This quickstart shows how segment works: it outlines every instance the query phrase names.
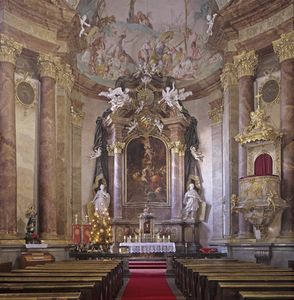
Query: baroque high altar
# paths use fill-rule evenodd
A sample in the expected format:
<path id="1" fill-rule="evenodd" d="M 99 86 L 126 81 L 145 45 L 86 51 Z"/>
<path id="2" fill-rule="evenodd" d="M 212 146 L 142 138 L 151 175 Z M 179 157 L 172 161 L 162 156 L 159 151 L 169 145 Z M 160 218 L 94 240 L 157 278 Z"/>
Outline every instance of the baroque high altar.
<path id="1" fill-rule="evenodd" d="M 112 223 L 114 236 L 113 240 L 116 245 L 124 241 L 124 237 L 133 237 L 133 241 L 137 241 L 140 231 L 138 218 L 146 207 L 152 211 L 153 221 L 151 230 L 153 235 L 149 240 L 156 240 L 156 238 L 169 237 L 171 241 L 176 242 L 179 250 L 188 241 L 193 246 L 199 245 L 198 233 L 199 215 L 194 219 L 183 221 L 183 197 L 187 184 L 194 183 L 200 195 L 201 189 L 199 173 L 199 168 L 197 160 L 201 158 L 201 154 L 198 150 L 199 144 L 197 133 L 197 120 L 191 116 L 180 102 L 192 94 L 183 90 L 177 90 L 173 78 L 158 76 L 155 71 L 152 75 L 144 68 L 129 77 L 122 77 L 117 80 L 115 88 L 99 94 L 108 98 L 111 108 L 105 111 L 102 116 L 97 118 L 95 139 L 92 156 L 96 161 L 94 185 L 98 187 L 103 181 L 111 195 L 110 213 L 113 219 Z"/>

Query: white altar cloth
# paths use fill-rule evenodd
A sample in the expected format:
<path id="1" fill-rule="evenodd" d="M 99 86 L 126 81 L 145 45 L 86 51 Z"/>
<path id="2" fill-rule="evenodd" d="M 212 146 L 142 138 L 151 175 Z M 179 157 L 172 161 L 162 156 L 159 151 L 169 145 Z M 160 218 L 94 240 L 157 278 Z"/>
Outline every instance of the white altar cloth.
<path id="1" fill-rule="evenodd" d="M 119 244 L 119 247 L 128 247 L 129 249 L 129 253 L 163 253 L 176 252 L 175 242 L 133 242 L 127 243 L 129 242 L 124 242 Z"/>

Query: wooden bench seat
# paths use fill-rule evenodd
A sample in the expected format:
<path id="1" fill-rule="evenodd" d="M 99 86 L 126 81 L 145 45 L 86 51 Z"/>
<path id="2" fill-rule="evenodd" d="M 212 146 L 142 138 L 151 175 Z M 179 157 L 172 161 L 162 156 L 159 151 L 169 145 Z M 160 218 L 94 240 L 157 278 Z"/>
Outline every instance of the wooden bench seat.
<path id="1" fill-rule="evenodd" d="M 289 282 L 283 283 L 271 283 L 273 282 L 267 283 L 255 282 L 255 283 L 233 282 L 218 282 L 216 295 L 215 300 L 233 300 L 238 299 L 238 292 L 242 290 L 243 291 L 294 291 L 294 282 L 292 283 L 287 283 Z"/>
<path id="2" fill-rule="evenodd" d="M 101 298 L 97 291 L 95 282 L 79 283 L 66 283 L 68 282 L 60 283 L 41 283 L 31 282 L 29 283 L 0 283 L 0 294 L 7 293 L 37 293 L 39 292 L 46 293 L 54 291 L 55 292 L 80 292 L 83 300 L 95 300 Z"/>
<path id="3" fill-rule="evenodd" d="M 41 277 L 36 276 L 36 277 L 31 276 L 31 277 L 18 276 L 8 277 L 1 276 L 0 279 L 0 283 L 19 283 L 26 284 L 30 286 L 33 283 L 39 283 L 40 285 L 45 283 L 49 283 L 53 284 L 58 283 L 70 283 L 74 284 L 83 283 L 89 283 L 94 282 L 95 284 L 95 289 L 99 300 L 106 299 L 108 300 L 110 298 L 108 296 L 102 288 L 102 284 L 103 278 L 95 277 L 79 276 L 81 277 L 55 277 L 51 276 Z"/>
<path id="4" fill-rule="evenodd" d="M 248 291 L 240 291 L 239 294 L 239 299 L 242 300 L 262 300 L 260 299 L 267 300 L 276 300 L 289 299 L 293 300 L 294 298 L 294 291 Z"/>
<path id="5" fill-rule="evenodd" d="M 8 294 L 8 293 L 4 294 L 0 294 L 0 299 L 15 300 L 13 299 L 28 300 L 82 300 L 82 297 L 80 292 L 60 292 L 58 293 L 54 292 L 48 293 L 50 292 L 46 293 L 12 293 Z"/>
<path id="6" fill-rule="evenodd" d="M 203 300 L 214 299 L 216 295 L 216 291 L 218 282 L 246 282 L 250 283 L 261 282 L 286 282 L 291 283 L 294 279 L 294 275 L 270 275 L 272 274 L 264 275 L 242 275 L 228 274 L 227 276 L 225 275 L 212 276 L 208 275 L 203 275 L 205 278 L 205 282 L 203 285 L 201 282 L 201 277 L 198 283 L 196 291 L 196 296 L 197 300 Z"/>

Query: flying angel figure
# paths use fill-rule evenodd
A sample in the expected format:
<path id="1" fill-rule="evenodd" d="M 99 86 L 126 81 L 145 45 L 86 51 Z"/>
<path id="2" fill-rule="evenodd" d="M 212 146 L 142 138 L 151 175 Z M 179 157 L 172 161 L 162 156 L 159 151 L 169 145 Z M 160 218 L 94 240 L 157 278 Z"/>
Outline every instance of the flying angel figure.
<path id="1" fill-rule="evenodd" d="M 210 37 L 212 34 L 212 28 L 214 24 L 215 17 L 218 15 L 216 13 L 211 16 L 209 13 L 206 18 L 207 20 L 208 28 L 206 32 Z"/>
<path id="2" fill-rule="evenodd" d="M 182 107 L 180 103 L 180 101 L 185 100 L 188 96 L 192 95 L 192 92 L 191 91 L 185 92 L 185 90 L 184 89 L 178 90 L 175 87 L 175 85 L 173 81 L 172 88 L 172 90 L 170 87 L 166 87 L 165 91 L 163 88 L 162 93 L 162 98 L 160 101 L 160 103 L 164 101 L 169 107 L 175 107 L 180 111 L 182 111 Z"/>
<path id="3" fill-rule="evenodd" d="M 121 87 L 120 87 L 113 89 L 109 88 L 108 91 L 109 92 L 100 92 L 99 94 L 100 96 L 104 96 L 111 100 L 109 102 L 111 105 L 111 110 L 114 112 L 118 110 L 118 109 L 122 107 L 129 102 L 130 102 L 131 99 L 128 94 L 129 93 L 129 89 L 127 88 L 123 91 Z"/>
<path id="4" fill-rule="evenodd" d="M 82 15 L 84 16 L 80 17 L 80 21 L 81 29 L 79 35 L 80 38 L 83 34 L 87 34 L 85 32 L 85 26 L 88 27 L 90 27 L 90 24 L 86 22 L 87 17 L 86 15 Z"/>

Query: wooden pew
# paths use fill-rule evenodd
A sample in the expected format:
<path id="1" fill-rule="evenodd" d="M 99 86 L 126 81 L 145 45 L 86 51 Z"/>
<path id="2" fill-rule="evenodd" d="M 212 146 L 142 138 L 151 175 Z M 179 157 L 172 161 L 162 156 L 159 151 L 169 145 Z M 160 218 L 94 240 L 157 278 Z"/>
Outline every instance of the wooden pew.
<path id="1" fill-rule="evenodd" d="M 12 262 L 3 262 L 5 263 L 0 263 L 0 272 L 10 272 L 12 269 Z"/>
<path id="2" fill-rule="evenodd" d="M 53 286 L 53 291 L 58 291 L 55 288 L 55 284 L 62 284 L 69 283 L 73 284 L 77 287 L 78 283 L 95 283 L 94 287 L 95 291 L 91 291 L 97 295 L 96 299 L 103 300 L 107 300 L 110 298 L 105 297 L 102 290 L 102 282 L 103 278 L 95 277 L 86 277 L 82 276 L 78 277 L 72 277 L 68 276 L 60 277 L 54 277 L 50 276 L 44 277 L 33 276 L 27 277 L 22 276 L 18 276 L 8 277 L 0 276 L 0 290 L 3 290 L 1 286 L 2 284 L 6 283 L 23 284 L 29 287 L 36 283 L 40 285 L 44 284 L 49 283 Z M 14 289 L 16 286 L 14 284 Z"/>
<path id="3" fill-rule="evenodd" d="M 238 299 L 239 291 L 290 291 L 294 291 L 294 282 L 292 283 L 285 282 L 279 283 L 265 283 L 257 282 L 253 283 L 235 282 L 218 282 L 216 295 L 215 300 L 233 300 Z"/>
<path id="4" fill-rule="evenodd" d="M 48 293 L 53 291 L 56 292 L 77 292 L 77 291 L 81 293 L 81 300 L 95 300 L 101 298 L 97 291 L 95 282 L 79 283 L 35 283 L 35 282 L 27 284 L 28 283 L 16 283 L 0 283 L 0 294 L 9 293 L 39 293 L 37 292 Z"/>
<path id="5" fill-rule="evenodd" d="M 53 292 L 49 293 L 15 293 L 7 294 L 9 293 L 4 294 L 0 294 L 0 299 L 15 300 L 13 299 L 28 300 L 58 300 L 82 300 L 82 297 L 80 292 L 64 292 L 60 293 Z"/>
<path id="6" fill-rule="evenodd" d="M 210 268 L 212 269 L 205 268 L 201 268 L 193 272 L 191 279 L 191 290 L 192 298 L 197 296 L 197 289 L 201 289 L 204 284 L 205 276 L 212 276 L 223 275 L 227 276 L 234 275 L 238 276 L 245 275 L 243 276 L 251 275 L 262 276 L 270 274 L 279 275 L 294 275 L 294 273 L 289 270 L 273 269 L 265 268 L 261 268 L 258 266 L 249 267 L 245 265 L 239 265 L 241 266 L 235 265 L 236 266 L 230 265 L 222 269 L 217 268 Z M 200 293 L 202 292 L 198 292 L 198 294 Z"/>
<path id="7" fill-rule="evenodd" d="M 95 273 L 101 273 L 105 279 L 102 285 L 102 290 L 106 299 L 115 297 L 123 283 L 123 278 L 122 269 L 120 265 L 114 264 L 110 266 L 105 264 L 106 265 L 88 264 L 77 264 L 74 262 L 70 263 L 62 264 L 61 263 L 57 264 L 51 264 L 25 268 L 26 271 L 18 270 L 14 272 L 20 273 L 31 272 L 46 272 L 44 273 L 53 272 L 59 272 L 63 273 L 64 272 L 71 273 L 76 272 L 86 274 L 90 274 L 90 272 Z"/>
<path id="8" fill-rule="evenodd" d="M 260 299 L 267 300 L 276 300 L 289 299 L 293 300 L 294 298 L 294 291 L 257 291 L 259 292 L 253 291 L 240 291 L 239 294 L 239 298 L 237 299 L 244 300 L 262 300 Z"/>
<path id="9" fill-rule="evenodd" d="M 216 296 L 216 290 L 218 282 L 245 282 L 249 283 L 262 282 L 270 282 L 277 283 L 284 282 L 286 283 L 293 282 L 294 278 L 294 275 L 273 275 L 269 273 L 268 275 L 261 275 L 263 274 L 255 275 L 238 275 L 233 274 L 212 276 L 208 275 L 203 275 L 205 278 L 205 284 L 203 285 L 198 284 L 197 289 L 196 300 L 203 300 L 214 299 Z M 201 282 L 201 274 L 200 279 L 197 283 Z"/>

